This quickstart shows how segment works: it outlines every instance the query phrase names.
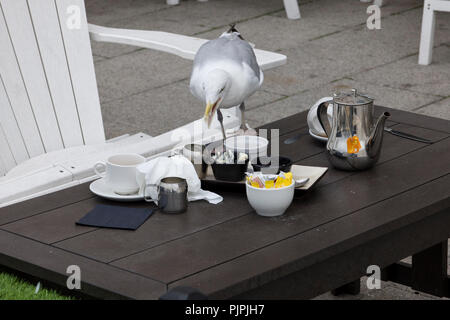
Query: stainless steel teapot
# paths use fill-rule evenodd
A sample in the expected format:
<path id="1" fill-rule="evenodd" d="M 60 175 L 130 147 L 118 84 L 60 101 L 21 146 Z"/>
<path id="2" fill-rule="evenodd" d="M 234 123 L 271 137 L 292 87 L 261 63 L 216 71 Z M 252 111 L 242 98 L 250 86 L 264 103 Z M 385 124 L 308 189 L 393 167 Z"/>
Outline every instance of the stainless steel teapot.
<path id="1" fill-rule="evenodd" d="M 328 159 L 335 168 L 346 170 L 363 170 L 372 167 L 378 160 L 380 155 L 383 138 L 385 120 L 391 115 L 387 112 L 381 114 L 377 120 L 375 120 L 374 113 L 373 99 L 365 95 L 359 93 L 353 88 L 351 92 L 334 94 L 333 99 L 319 105 L 317 109 L 317 116 L 328 137 L 327 147 L 326 145 Z M 333 103 L 333 110 L 332 123 L 330 123 L 327 114 L 327 108 L 329 103 Z"/>

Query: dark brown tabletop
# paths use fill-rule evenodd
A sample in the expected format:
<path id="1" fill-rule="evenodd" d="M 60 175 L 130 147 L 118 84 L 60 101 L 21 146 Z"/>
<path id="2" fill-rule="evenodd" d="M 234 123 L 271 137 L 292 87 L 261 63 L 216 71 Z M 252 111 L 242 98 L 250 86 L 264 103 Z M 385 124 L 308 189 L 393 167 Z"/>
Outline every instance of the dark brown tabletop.
<path id="1" fill-rule="evenodd" d="M 381 157 L 375 168 L 360 172 L 344 172 L 331 168 L 311 190 L 297 192 L 292 204 L 283 216 L 275 218 L 261 218 L 249 206 L 244 192 L 219 191 L 224 198 L 222 203 L 214 205 L 201 201 L 189 203 L 188 213 L 175 215 L 156 213 L 135 231 L 94 228 L 75 225 L 78 220 L 97 204 L 103 203 L 144 208 L 148 203 L 116 203 L 93 196 L 85 184 L 0 209 L 0 265 L 64 287 L 68 276 L 66 270 L 69 265 L 78 265 L 81 269 L 82 292 L 91 297 L 108 298 L 156 299 L 176 286 L 190 286 L 213 298 L 309 298 L 350 282 L 366 274 L 367 265 L 377 265 L 385 270 L 404 257 L 416 255 L 418 267 L 409 275 L 418 281 L 425 270 L 417 253 L 426 254 L 428 248 L 443 244 L 450 235 L 450 122 L 443 120 L 381 107 L 376 111 L 387 110 L 392 114 L 387 126 L 431 140 L 433 144 L 417 142 L 385 133 Z M 324 153 L 325 144 L 315 140 L 307 134 L 306 111 L 262 127 L 280 129 L 280 154 L 288 156 L 298 164 L 317 166 L 330 166 Z M 295 143 L 287 145 L 282 141 L 299 133 L 305 133 Z"/>

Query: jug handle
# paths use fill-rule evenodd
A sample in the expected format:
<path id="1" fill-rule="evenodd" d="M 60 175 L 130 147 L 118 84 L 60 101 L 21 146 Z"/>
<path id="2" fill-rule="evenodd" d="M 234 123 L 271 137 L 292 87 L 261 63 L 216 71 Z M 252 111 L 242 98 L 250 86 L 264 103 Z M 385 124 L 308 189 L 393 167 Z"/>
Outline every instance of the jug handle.
<path id="1" fill-rule="evenodd" d="M 327 136 L 328 137 L 330 136 L 331 132 L 331 126 L 330 121 L 329 121 L 327 112 L 329 104 L 334 100 L 330 98 L 330 100 L 320 103 L 317 108 L 317 116 L 319 121 Z"/>
<path id="2" fill-rule="evenodd" d="M 160 187 L 159 184 L 149 184 L 145 183 L 144 186 L 143 190 L 144 200 L 148 202 L 153 202 L 156 204 L 158 204 L 158 199 L 160 191 Z M 156 199 L 152 199 L 149 195 L 148 197 L 146 191 L 147 187 L 156 187 L 157 197 Z"/>

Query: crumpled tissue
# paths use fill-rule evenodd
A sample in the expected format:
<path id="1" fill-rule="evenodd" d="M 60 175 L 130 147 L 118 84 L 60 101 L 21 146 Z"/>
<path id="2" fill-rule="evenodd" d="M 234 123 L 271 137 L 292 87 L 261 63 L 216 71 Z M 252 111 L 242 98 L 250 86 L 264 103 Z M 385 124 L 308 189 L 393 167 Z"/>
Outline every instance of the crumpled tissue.
<path id="1" fill-rule="evenodd" d="M 213 204 L 217 204 L 223 201 L 223 197 L 215 193 L 201 189 L 201 183 L 199 178 L 191 161 L 181 155 L 176 155 L 171 157 L 159 157 L 142 164 L 137 167 L 137 180 L 140 186 L 142 192 L 145 187 L 146 194 L 153 200 L 157 202 L 158 196 L 156 187 L 150 187 L 147 185 L 158 185 L 163 178 L 168 177 L 179 177 L 186 180 L 188 187 L 188 201 L 205 200 Z"/>

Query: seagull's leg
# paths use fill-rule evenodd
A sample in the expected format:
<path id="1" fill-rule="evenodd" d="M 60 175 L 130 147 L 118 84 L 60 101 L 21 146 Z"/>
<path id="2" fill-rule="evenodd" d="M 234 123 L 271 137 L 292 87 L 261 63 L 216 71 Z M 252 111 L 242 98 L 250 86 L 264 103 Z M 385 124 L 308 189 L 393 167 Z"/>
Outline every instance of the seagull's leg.
<path id="1" fill-rule="evenodd" d="M 245 106 L 244 102 L 242 102 L 239 107 L 239 108 L 241 112 L 241 122 L 240 129 L 244 131 L 248 128 L 246 128 L 245 119 Z"/>
<path id="2" fill-rule="evenodd" d="M 225 142 L 226 138 L 225 130 L 223 124 L 223 116 L 220 110 L 221 109 L 217 109 L 217 118 L 220 123 L 223 137 L 223 143 Z"/>
<path id="3" fill-rule="evenodd" d="M 241 123 L 240 128 L 237 133 L 239 135 L 257 135 L 256 131 L 255 130 L 248 127 L 247 127 L 245 119 L 245 106 L 244 102 L 242 102 L 239 107 L 239 108 L 241 112 Z"/>

